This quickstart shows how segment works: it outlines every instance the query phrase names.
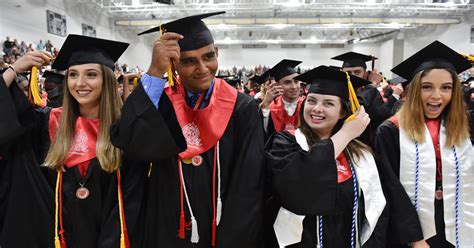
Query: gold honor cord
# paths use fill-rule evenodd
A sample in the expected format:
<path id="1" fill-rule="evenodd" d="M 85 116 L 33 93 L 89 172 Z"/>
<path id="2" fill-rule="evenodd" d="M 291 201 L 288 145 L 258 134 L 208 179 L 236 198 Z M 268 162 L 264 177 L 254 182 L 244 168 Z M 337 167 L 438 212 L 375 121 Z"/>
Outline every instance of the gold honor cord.
<path id="1" fill-rule="evenodd" d="M 175 76 L 175 69 L 173 63 L 173 61 L 170 61 L 170 67 L 169 65 L 167 73 L 168 75 L 168 82 L 171 87 L 173 87 L 175 86 L 175 82 L 177 82 L 177 80 Z M 162 29 L 162 25 L 160 25 L 160 35 L 164 35 L 164 30 Z"/>
<path id="2" fill-rule="evenodd" d="M 354 89 L 350 79 L 350 75 L 346 72 L 345 71 L 347 80 L 349 95 L 349 101 L 352 114 L 344 121 L 347 122 L 353 120 L 355 117 L 356 113 L 360 108 L 360 104 L 357 98 L 357 96 Z"/>
<path id="3" fill-rule="evenodd" d="M 42 100 L 38 84 L 38 68 L 35 66 L 33 66 L 31 70 L 29 88 L 28 98 L 29 102 L 33 105 L 40 106 L 42 105 Z"/>

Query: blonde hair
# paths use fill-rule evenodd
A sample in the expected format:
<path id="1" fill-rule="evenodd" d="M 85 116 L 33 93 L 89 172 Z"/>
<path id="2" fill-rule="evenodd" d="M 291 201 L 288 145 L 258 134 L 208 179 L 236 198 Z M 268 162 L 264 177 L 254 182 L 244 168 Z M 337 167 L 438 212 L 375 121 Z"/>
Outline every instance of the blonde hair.
<path id="1" fill-rule="evenodd" d="M 422 100 L 421 97 L 421 88 L 422 78 L 428 74 L 431 70 L 425 70 L 417 73 L 412 80 L 407 89 L 405 101 L 397 114 L 398 119 L 401 125 L 407 133 L 408 137 L 415 141 L 422 143 L 425 141 L 424 133 L 425 123 L 425 118 Z M 444 69 L 450 73 L 453 81 L 452 95 L 451 100 L 443 111 L 441 115 L 445 122 L 446 130 L 446 147 L 451 147 L 455 145 L 460 145 L 462 141 L 469 137 L 469 131 L 466 106 L 464 102 L 461 88 L 461 84 L 455 72 L 449 69 Z"/>
<path id="2" fill-rule="evenodd" d="M 120 117 L 120 110 L 122 105 L 122 101 L 118 95 L 116 87 L 117 83 L 113 71 L 108 67 L 101 65 L 103 83 L 99 106 L 99 133 L 96 146 L 96 155 L 102 169 L 110 173 L 115 171 L 120 167 L 121 159 L 121 151 L 112 145 L 110 141 L 109 129 L 112 123 Z M 59 126 L 55 138 L 52 142 L 45 160 L 44 165 L 55 170 L 62 170 L 64 161 L 72 144 L 74 138 L 75 124 L 77 117 L 79 117 L 79 104 L 71 94 L 66 86 L 64 91 L 63 110 L 59 122 Z"/>

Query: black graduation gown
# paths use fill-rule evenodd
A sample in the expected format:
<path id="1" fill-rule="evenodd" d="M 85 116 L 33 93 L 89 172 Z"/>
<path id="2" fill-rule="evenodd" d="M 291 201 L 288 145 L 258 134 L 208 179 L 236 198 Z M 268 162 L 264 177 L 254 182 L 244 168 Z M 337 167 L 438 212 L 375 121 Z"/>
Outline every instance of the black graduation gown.
<path id="1" fill-rule="evenodd" d="M 5 160 L 0 169 L 0 244 L 1 248 L 16 248 L 20 247 L 37 248 L 45 248 L 54 247 L 54 225 L 56 172 L 41 166 L 49 147 L 49 136 L 48 123 L 50 108 L 35 109 L 30 106 L 25 97 L 16 84 L 12 84 L 8 89 L 5 84 L 2 77 L 0 77 L 0 142 L 0 153 L 4 156 Z M 80 200 L 75 197 L 75 193 L 79 186 L 80 175 L 77 167 L 67 168 L 63 174 L 63 188 L 62 192 L 63 208 L 63 221 L 67 246 L 71 248 L 114 247 L 119 247 L 120 229 L 117 195 L 117 179 L 115 173 L 110 174 L 102 170 L 95 157 L 89 165 L 84 186 L 90 190 L 90 196 L 86 199 Z M 125 210 L 130 214 L 126 217 L 129 222 L 128 228 L 132 231 L 137 218 L 129 208 Z M 125 200 L 133 196 L 127 187 L 123 187 L 123 195 Z M 133 183 L 126 181 L 122 185 L 133 185 Z"/>
<path id="2" fill-rule="evenodd" d="M 337 183 L 337 172 L 333 145 L 330 139 L 320 141 L 314 144 L 308 152 L 303 151 L 296 141 L 295 137 L 287 132 L 283 131 L 275 134 L 266 145 L 266 160 L 273 188 L 273 195 L 266 205 L 265 230 L 266 247 L 279 247 L 273 229 L 274 222 L 281 206 L 299 215 L 306 215 L 303 221 L 302 242 L 287 247 L 315 247 L 318 242 L 316 234 L 316 215 L 323 215 L 323 241 L 324 247 L 350 247 L 352 218 L 353 196 L 353 184 L 352 177 L 340 184 Z M 384 247 L 385 225 L 381 217 L 370 239 L 366 243 L 363 247 Z M 363 195 L 359 200 L 359 220 L 363 220 L 364 216 Z"/>
<path id="3" fill-rule="evenodd" d="M 265 135 L 265 141 L 268 141 L 272 135 L 276 132 L 275 129 L 273 122 L 273 120 L 271 116 L 271 112 L 270 111 L 268 118 L 268 122 L 267 129 Z"/>
<path id="4" fill-rule="evenodd" d="M 151 161 L 152 167 L 147 183 L 145 223 L 143 232 L 144 242 L 141 247 L 211 247 L 211 223 L 213 214 L 212 193 L 213 148 L 202 154 L 203 161 L 200 166 L 182 164 L 183 172 L 187 189 L 194 215 L 197 220 L 200 239 L 198 245 L 190 242 L 191 230 L 186 230 L 185 239 L 177 238 L 180 215 L 180 193 L 177 156 L 186 146 L 175 112 L 167 95 L 163 92 L 157 109 L 144 91 L 143 87 L 140 83 L 124 104 L 121 120 L 112 128 L 111 135 L 113 144 L 123 149 L 126 155 L 143 162 L 142 167 L 148 169 Z M 216 247 L 262 247 L 263 193 L 264 176 L 263 151 L 263 126 L 258 107 L 254 100 L 244 94 L 238 93 L 237 100 L 229 123 L 220 142 L 222 205 L 222 220 L 217 228 Z M 189 210 L 185 202 L 185 211 L 186 221 L 190 220 Z"/>
<path id="5" fill-rule="evenodd" d="M 376 132 L 378 127 L 381 123 L 393 115 L 393 108 L 397 100 L 394 96 L 390 96 L 388 101 L 385 104 L 377 88 L 373 86 L 369 85 L 357 93 L 359 102 L 365 109 L 371 120 L 369 125 L 361 135 L 358 139 L 373 148 L 374 141 Z"/>
<path id="6" fill-rule="evenodd" d="M 390 205 L 390 212 L 388 230 L 388 240 L 392 247 L 404 247 L 411 242 L 424 239 L 418 216 L 414 207 L 399 180 L 400 166 L 400 153 L 399 128 L 393 124 L 390 120 L 386 120 L 379 128 L 377 132 L 375 145 L 377 153 L 382 161 L 379 167 L 379 171 L 382 179 L 382 184 L 387 201 Z M 443 200 L 435 200 L 435 219 L 437 235 L 427 240 L 428 244 L 433 248 L 447 248 L 452 246 L 444 242 L 444 231 Z"/>

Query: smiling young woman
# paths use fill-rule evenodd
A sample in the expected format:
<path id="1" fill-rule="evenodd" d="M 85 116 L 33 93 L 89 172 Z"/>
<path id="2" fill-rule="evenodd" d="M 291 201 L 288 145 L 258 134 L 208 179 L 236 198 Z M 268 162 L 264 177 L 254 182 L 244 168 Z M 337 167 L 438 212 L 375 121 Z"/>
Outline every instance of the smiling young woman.
<path id="1" fill-rule="evenodd" d="M 0 188 L 9 190 L 0 190 L 0 227 L 0 247 L 31 247 L 35 248 L 52 247 L 60 248 L 71 247 L 87 248 L 92 247 L 129 247 L 127 228 L 132 232 L 139 210 L 129 211 L 123 202 L 129 200 L 128 196 L 140 197 L 141 194 L 127 194 L 128 190 L 137 190 L 127 186 L 122 189 L 121 171 L 134 173 L 123 160 L 120 149 L 113 147 L 110 141 L 109 130 L 111 123 L 119 118 L 122 104 L 117 92 L 117 82 L 112 71 L 115 62 L 125 50 L 129 44 L 120 42 L 75 35 L 69 35 L 52 65 L 53 69 L 66 70 L 66 84 L 62 108 L 39 108 L 31 106 L 16 84 L 12 84 L 12 73 L 28 71 L 32 67 L 50 63 L 50 56 L 38 51 L 29 53 L 15 63 L 12 68 L 0 77 L 0 111 L 0 150 L 6 161 L 0 173 L 2 179 Z"/>
<path id="2" fill-rule="evenodd" d="M 385 235 L 382 215 L 385 205 L 385 201 L 374 158 L 369 148 L 355 139 L 364 131 L 370 120 L 363 107 L 355 112 L 357 102 L 349 100 L 356 95 L 348 94 L 350 88 L 369 84 L 368 81 L 324 66 L 323 65 L 294 78 L 311 84 L 306 98 L 300 111 L 301 124 L 293 136 L 287 131 L 278 132 L 270 138 L 266 146 L 267 164 L 271 172 L 272 194 L 267 203 L 267 214 L 265 234 L 266 247 L 384 247 L 385 241 L 379 238 Z"/>
<path id="3" fill-rule="evenodd" d="M 459 54 L 440 42 L 435 41 L 398 65 L 391 71 L 410 81 L 406 93 L 406 100 L 397 115 L 384 122 L 378 129 L 376 139 L 376 150 L 382 161 L 380 169 L 387 199 L 390 205 L 389 242 L 393 247 L 406 247 L 411 243 L 412 247 L 432 247 L 436 248 L 459 247 L 471 247 L 474 243 L 473 235 L 474 217 L 473 169 L 474 165 L 472 157 L 473 151 L 470 139 L 466 107 L 463 101 L 461 87 L 457 74 L 471 67 L 470 63 Z"/>

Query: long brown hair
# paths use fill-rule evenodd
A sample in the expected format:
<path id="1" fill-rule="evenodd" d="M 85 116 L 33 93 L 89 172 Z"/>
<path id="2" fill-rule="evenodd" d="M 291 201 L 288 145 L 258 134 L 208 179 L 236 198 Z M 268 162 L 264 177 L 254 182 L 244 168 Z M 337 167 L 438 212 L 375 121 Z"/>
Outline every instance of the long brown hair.
<path id="1" fill-rule="evenodd" d="M 103 170 L 109 172 L 113 172 L 119 168 L 121 161 L 121 151 L 112 145 L 110 141 L 109 129 L 111 124 L 120 117 L 120 110 L 122 105 L 122 101 L 118 95 L 117 88 L 117 83 L 113 71 L 108 67 L 101 65 L 103 83 L 99 106 L 99 117 L 100 121 L 99 128 L 99 132 L 96 147 L 97 158 Z M 71 94 L 66 86 L 64 91 L 63 110 L 59 122 L 59 126 L 55 138 L 52 142 L 45 160 L 44 165 L 55 170 L 63 170 L 63 161 L 66 157 L 74 139 L 74 135 L 76 119 L 80 116 L 79 109 L 79 104 Z M 68 79 L 68 73 L 66 73 L 66 84 Z"/>
<path id="2" fill-rule="evenodd" d="M 421 71 L 416 74 L 407 88 L 405 101 L 397 115 L 400 124 L 406 132 L 409 138 L 415 141 L 422 143 L 425 141 L 424 133 L 425 123 L 425 118 L 421 96 L 421 88 L 422 78 L 428 74 L 431 70 L 424 70 L 426 71 Z M 450 147 L 461 144 L 463 140 L 469 138 L 469 131 L 466 106 L 463 100 L 461 84 L 455 72 L 449 69 L 445 69 L 451 75 L 453 82 L 452 95 L 451 100 L 441 114 L 441 118 L 445 121 L 446 129 L 446 142 L 445 146 Z"/>
<path id="3" fill-rule="evenodd" d="M 308 124 L 304 118 L 304 110 L 306 102 L 308 98 L 307 97 L 305 101 L 304 101 L 300 110 L 300 123 L 299 128 L 302 132 L 306 138 L 307 142 L 310 147 L 315 143 L 321 139 L 311 128 Z M 350 155 L 358 159 L 362 156 L 364 151 L 372 153 L 371 148 L 356 139 L 352 139 L 349 143 L 345 149 L 349 152 Z M 344 123 L 344 121 L 350 114 L 350 108 L 348 102 L 339 97 L 340 102 L 341 106 L 340 115 L 343 116 L 336 124 L 331 131 L 331 135 L 335 134 L 336 132 L 340 130 Z"/>

